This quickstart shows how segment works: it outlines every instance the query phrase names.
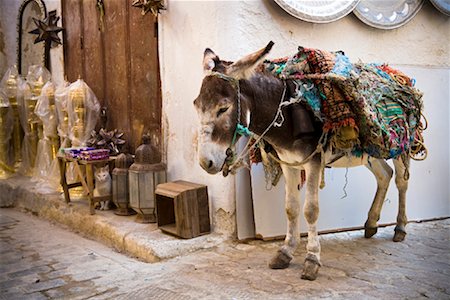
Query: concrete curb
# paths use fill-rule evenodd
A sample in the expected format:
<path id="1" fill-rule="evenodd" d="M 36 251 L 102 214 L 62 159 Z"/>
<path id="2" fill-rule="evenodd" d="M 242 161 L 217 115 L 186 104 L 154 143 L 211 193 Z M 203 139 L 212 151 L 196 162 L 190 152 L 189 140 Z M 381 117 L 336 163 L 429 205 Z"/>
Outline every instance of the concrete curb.
<path id="1" fill-rule="evenodd" d="M 227 237 L 217 234 L 210 234 L 186 240 L 164 234 L 158 229 L 156 224 L 141 224 L 135 222 L 135 216 L 117 216 L 111 211 L 96 211 L 96 215 L 90 215 L 87 198 L 75 200 L 68 204 L 64 202 L 64 196 L 60 193 L 43 194 L 39 189 L 41 183 L 33 182 L 30 178 L 21 176 L 14 176 L 5 180 L 0 180 L 0 208 L 11 207 L 30 212 L 49 221 L 57 223 L 77 233 L 112 247 L 118 251 L 146 262 L 155 262 L 187 254 L 198 250 L 212 248 L 224 242 Z"/>

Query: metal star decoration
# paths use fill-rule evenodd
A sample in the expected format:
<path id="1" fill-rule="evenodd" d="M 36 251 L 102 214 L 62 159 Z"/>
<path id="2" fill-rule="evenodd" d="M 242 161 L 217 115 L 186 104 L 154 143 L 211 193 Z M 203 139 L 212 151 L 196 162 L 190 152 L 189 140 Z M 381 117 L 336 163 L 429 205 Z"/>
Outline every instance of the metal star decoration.
<path id="1" fill-rule="evenodd" d="M 117 128 L 111 131 L 108 131 L 103 128 L 102 127 L 98 133 L 94 129 L 91 133 L 91 138 L 87 140 L 87 145 L 90 146 L 95 147 L 98 149 L 108 149 L 112 155 L 117 155 L 121 152 L 120 150 L 122 146 L 127 142 L 122 138 L 124 134 L 123 132 L 119 132 Z"/>
<path id="2" fill-rule="evenodd" d="M 161 10 L 165 10 L 164 1 L 165 0 L 134 0 L 132 4 L 133 7 L 137 7 L 142 9 L 141 14 L 144 15 L 151 11 L 154 16 L 157 16 L 160 11 Z"/>
<path id="3" fill-rule="evenodd" d="M 57 44 L 62 44 L 61 40 L 58 36 L 58 33 L 64 29 L 56 25 L 60 18 L 56 16 L 56 10 L 49 12 L 48 16 L 42 21 L 33 17 L 33 20 L 37 28 L 29 32 L 30 34 L 34 34 L 38 35 L 34 42 L 36 44 L 43 41 L 50 46 Z"/>

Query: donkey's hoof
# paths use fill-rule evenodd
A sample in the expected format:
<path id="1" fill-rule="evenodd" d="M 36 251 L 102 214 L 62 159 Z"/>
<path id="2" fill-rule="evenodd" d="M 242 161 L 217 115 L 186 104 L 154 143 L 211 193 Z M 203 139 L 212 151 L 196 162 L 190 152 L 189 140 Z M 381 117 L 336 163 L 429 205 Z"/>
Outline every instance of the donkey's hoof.
<path id="1" fill-rule="evenodd" d="M 396 227 L 395 229 L 395 233 L 393 239 L 394 242 L 400 242 L 404 240 L 406 235 L 406 233 L 403 229 Z"/>
<path id="2" fill-rule="evenodd" d="M 368 226 L 368 221 L 366 221 L 364 225 L 365 232 L 364 233 L 364 237 L 366 238 L 370 238 L 377 233 L 378 227 L 376 226 L 374 227 Z"/>
<path id="3" fill-rule="evenodd" d="M 292 258 L 292 256 L 282 250 L 278 250 L 276 255 L 273 257 L 269 263 L 269 267 L 272 269 L 284 269 L 288 267 Z"/>
<path id="4" fill-rule="evenodd" d="M 366 238 L 370 238 L 376 234 L 378 229 L 378 227 L 365 227 L 364 236 Z"/>
<path id="5" fill-rule="evenodd" d="M 308 259 L 308 257 L 305 261 L 301 277 L 301 279 L 305 280 L 309 280 L 312 281 L 316 279 L 318 274 L 318 269 L 319 271 L 320 264 L 317 260 L 313 259 Z"/>

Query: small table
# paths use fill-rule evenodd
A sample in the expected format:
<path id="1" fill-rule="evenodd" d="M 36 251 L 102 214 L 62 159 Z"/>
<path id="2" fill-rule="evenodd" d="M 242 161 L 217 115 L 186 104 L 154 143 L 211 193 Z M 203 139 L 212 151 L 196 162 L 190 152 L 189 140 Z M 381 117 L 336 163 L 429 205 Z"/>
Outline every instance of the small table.
<path id="1" fill-rule="evenodd" d="M 93 166 L 109 164 L 110 169 L 115 159 L 112 157 L 106 160 L 94 160 L 90 161 L 73 158 L 69 158 L 62 156 L 58 156 L 58 160 L 59 164 L 61 179 L 60 183 L 63 188 L 66 203 L 71 202 L 70 198 L 69 189 L 81 186 L 87 191 L 89 199 L 90 213 L 91 215 L 95 214 L 95 203 L 103 201 L 111 200 L 111 195 L 101 196 L 94 197 L 93 193 L 94 189 L 94 171 Z M 76 171 L 81 181 L 69 184 L 68 185 L 66 176 L 67 164 L 69 163 L 74 163 Z M 85 168 L 81 168 L 82 165 Z"/>

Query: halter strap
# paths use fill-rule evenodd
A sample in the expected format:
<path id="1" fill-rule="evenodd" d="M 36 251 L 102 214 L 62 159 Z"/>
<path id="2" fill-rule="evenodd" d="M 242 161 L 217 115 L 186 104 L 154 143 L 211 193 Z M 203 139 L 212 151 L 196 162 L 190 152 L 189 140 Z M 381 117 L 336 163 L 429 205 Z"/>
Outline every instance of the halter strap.
<path id="1" fill-rule="evenodd" d="M 241 123 L 241 96 L 240 89 L 239 80 L 222 73 L 216 72 L 210 72 L 212 73 L 208 76 L 215 76 L 219 78 L 223 79 L 229 82 L 237 92 L 237 122 L 231 143 L 229 148 L 231 148 L 235 145 L 237 138 L 238 135 L 245 136 L 250 136 L 251 134 L 250 130 L 245 126 Z"/>

